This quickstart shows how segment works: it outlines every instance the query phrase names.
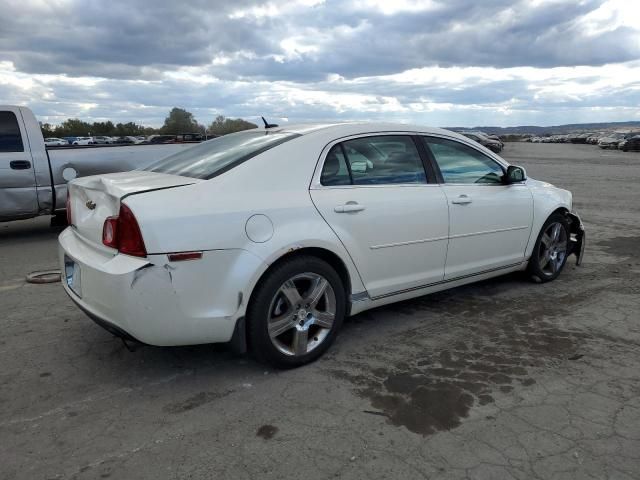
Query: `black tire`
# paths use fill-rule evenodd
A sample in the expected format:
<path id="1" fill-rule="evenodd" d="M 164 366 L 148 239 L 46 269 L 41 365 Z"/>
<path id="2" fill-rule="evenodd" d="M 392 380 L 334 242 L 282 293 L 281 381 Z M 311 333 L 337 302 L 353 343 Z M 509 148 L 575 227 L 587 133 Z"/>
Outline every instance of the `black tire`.
<path id="1" fill-rule="evenodd" d="M 64 227 L 68 226 L 66 211 L 62 212 L 55 212 L 53 216 L 51 217 L 50 226 L 53 227 Z"/>
<path id="2" fill-rule="evenodd" d="M 544 283 L 555 280 L 560 274 L 565 266 L 569 250 L 570 234 L 570 226 L 566 216 L 560 213 L 553 213 L 546 221 L 541 229 L 533 249 L 532 254 L 527 267 L 527 273 L 532 280 L 537 283 Z M 542 256 L 548 251 L 544 238 L 547 231 L 553 224 L 559 224 L 564 231 L 562 234 L 564 239 L 558 242 L 560 247 L 564 246 L 564 254 L 561 260 L 552 264 L 555 268 L 542 268 L 540 263 L 544 261 Z"/>
<path id="3" fill-rule="evenodd" d="M 316 257 L 304 255 L 287 259 L 276 265 L 259 283 L 251 297 L 247 312 L 247 338 L 250 350 L 257 360 L 267 363 L 279 368 L 295 368 L 314 361 L 326 352 L 334 341 L 343 322 L 346 310 L 346 294 L 344 285 L 340 277 L 328 263 Z M 272 313 L 273 303 L 285 282 L 299 275 L 309 274 L 318 275 L 326 279 L 333 291 L 335 302 L 335 314 L 332 325 L 320 343 L 304 355 L 288 354 L 282 352 L 274 343 L 269 333 L 268 323 Z"/>

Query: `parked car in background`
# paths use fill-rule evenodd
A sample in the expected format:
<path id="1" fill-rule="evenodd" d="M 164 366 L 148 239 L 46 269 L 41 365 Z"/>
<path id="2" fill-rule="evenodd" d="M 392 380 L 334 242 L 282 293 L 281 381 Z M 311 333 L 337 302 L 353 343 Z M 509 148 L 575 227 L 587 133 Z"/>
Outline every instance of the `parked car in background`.
<path id="1" fill-rule="evenodd" d="M 93 145 L 96 143 L 93 138 L 94 137 L 76 137 L 76 139 L 71 143 L 74 145 Z"/>
<path id="2" fill-rule="evenodd" d="M 588 133 L 573 133 L 575 134 L 570 134 L 566 136 L 568 142 L 575 144 L 583 144 L 587 143 L 587 139 L 592 134 Z"/>
<path id="3" fill-rule="evenodd" d="M 123 136 L 119 137 L 112 137 L 113 139 L 113 143 L 116 144 L 131 144 L 135 143 L 135 141 L 131 139 L 133 138 L 131 137 L 126 136 Z"/>
<path id="4" fill-rule="evenodd" d="M 60 138 L 52 137 L 44 138 L 45 146 L 49 147 L 50 146 L 65 146 L 70 144 L 65 140 Z"/>
<path id="5" fill-rule="evenodd" d="M 470 132 L 473 133 L 478 133 L 490 139 L 498 142 L 504 145 L 504 143 L 498 135 L 492 134 L 488 134 L 484 132 Z"/>
<path id="6" fill-rule="evenodd" d="M 623 151 L 627 152 L 628 151 L 640 151 L 640 134 L 632 134 L 628 136 L 623 140 L 619 143 L 618 148 Z"/>
<path id="7" fill-rule="evenodd" d="M 516 271 L 525 271 L 539 283 L 557 279 L 572 252 L 582 259 L 584 231 L 580 220 L 572 210 L 572 193 L 526 176 L 524 169 L 511 165 L 473 140 L 450 131 L 405 125 L 360 123 L 291 126 L 241 131 L 204 142 L 140 170 L 78 179 L 69 183 L 70 226 L 59 236 L 59 258 L 65 291 L 86 314 L 113 334 L 158 346 L 230 342 L 242 351 L 247 344 L 258 358 L 280 367 L 294 367 L 316 360 L 332 345 L 345 317 L 376 307 Z"/>
<path id="8" fill-rule="evenodd" d="M 95 136 L 93 137 L 95 144 L 110 144 L 114 143 L 114 141 L 112 137 L 106 136 Z"/>
<path id="9" fill-rule="evenodd" d="M 148 137 L 147 137 L 144 143 L 153 144 L 158 144 L 175 143 L 175 135 L 152 135 Z"/>
<path id="10" fill-rule="evenodd" d="M 469 132 L 465 131 L 460 133 L 466 137 L 488 148 L 494 152 L 499 153 L 503 149 L 503 145 L 501 141 L 488 138 L 485 134 L 477 132 Z"/>
<path id="11" fill-rule="evenodd" d="M 617 133 L 610 134 L 605 137 L 599 139 L 598 144 L 599 147 L 605 149 L 617 149 L 620 142 L 626 137 L 624 133 L 615 132 Z"/>
<path id="12" fill-rule="evenodd" d="M 189 133 L 187 134 L 181 134 L 175 135 L 174 141 L 177 142 L 201 142 L 204 138 L 202 134 L 198 133 Z"/>

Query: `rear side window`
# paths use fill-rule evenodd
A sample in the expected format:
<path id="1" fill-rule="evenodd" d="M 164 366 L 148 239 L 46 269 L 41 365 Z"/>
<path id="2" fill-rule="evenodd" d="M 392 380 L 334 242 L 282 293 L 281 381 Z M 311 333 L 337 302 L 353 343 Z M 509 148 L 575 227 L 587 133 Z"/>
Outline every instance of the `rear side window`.
<path id="1" fill-rule="evenodd" d="M 23 152 L 24 148 L 18 122 L 16 116 L 13 112 L 5 111 L 0 111 L 0 152 Z"/>
<path id="2" fill-rule="evenodd" d="M 335 185 L 364 185 L 387 184 L 427 183 L 425 171 L 420 156 L 412 138 L 408 136 L 390 136 L 369 136 L 346 141 L 333 147 L 327 156 L 321 176 L 321 183 L 328 186 Z"/>
<path id="3" fill-rule="evenodd" d="M 249 159 L 281 144 L 300 136 L 300 134 L 282 131 L 260 130 L 255 129 L 222 136 L 199 144 L 172 155 L 146 167 L 142 170 L 203 179 L 210 179 L 225 172 Z"/>
<path id="4" fill-rule="evenodd" d="M 321 184 L 326 186 L 347 185 L 351 185 L 351 178 L 341 144 L 337 144 L 330 150 L 326 157 L 321 175 Z"/>

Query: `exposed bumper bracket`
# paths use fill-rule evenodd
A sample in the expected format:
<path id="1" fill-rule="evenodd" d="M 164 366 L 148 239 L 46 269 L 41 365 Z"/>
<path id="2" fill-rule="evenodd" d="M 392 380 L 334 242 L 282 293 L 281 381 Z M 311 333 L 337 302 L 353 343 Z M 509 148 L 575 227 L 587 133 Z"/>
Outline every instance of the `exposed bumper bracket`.
<path id="1" fill-rule="evenodd" d="M 576 258 L 576 265 L 579 266 L 582 264 L 586 241 L 584 225 L 578 215 L 574 213 L 567 213 L 570 223 L 570 230 L 571 236 L 569 248 L 569 254 L 575 254 Z"/>

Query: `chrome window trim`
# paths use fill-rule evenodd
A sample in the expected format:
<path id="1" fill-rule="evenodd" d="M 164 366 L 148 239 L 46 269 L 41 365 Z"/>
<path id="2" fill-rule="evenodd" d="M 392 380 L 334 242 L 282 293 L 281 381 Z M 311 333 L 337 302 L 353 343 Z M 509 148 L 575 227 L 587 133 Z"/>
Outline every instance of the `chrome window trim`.
<path id="1" fill-rule="evenodd" d="M 411 136 L 423 136 L 455 141 L 473 149 L 499 164 L 505 170 L 510 164 L 493 152 L 485 148 L 486 152 L 477 147 L 477 142 L 470 141 L 467 137 L 459 138 L 455 136 L 444 134 L 438 134 L 415 130 L 401 131 L 376 131 L 360 133 L 337 138 L 326 144 L 321 151 L 319 155 L 309 188 L 311 190 L 318 190 L 342 188 L 385 188 L 402 186 L 403 187 L 445 186 L 462 185 L 467 186 L 471 185 L 494 186 L 501 186 L 502 187 L 523 184 L 527 181 L 509 185 L 499 184 L 472 184 L 464 183 L 460 184 L 444 183 L 408 183 L 388 184 L 366 185 L 344 185 L 326 186 L 321 184 L 320 179 L 325 160 L 328 153 L 334 145 L 350 140 L 372 136 L 404 135 Z M 426 181 L 429 182 L 428 176 Z"/>

